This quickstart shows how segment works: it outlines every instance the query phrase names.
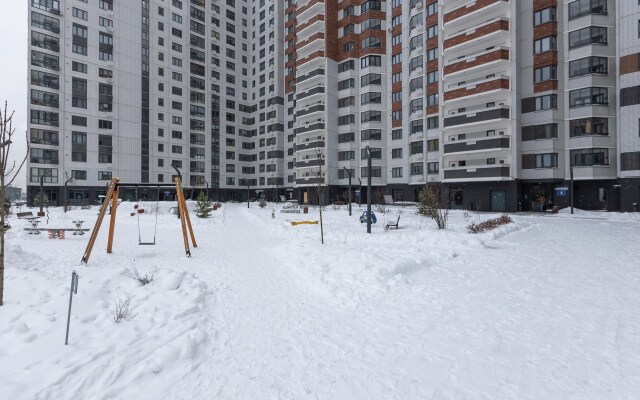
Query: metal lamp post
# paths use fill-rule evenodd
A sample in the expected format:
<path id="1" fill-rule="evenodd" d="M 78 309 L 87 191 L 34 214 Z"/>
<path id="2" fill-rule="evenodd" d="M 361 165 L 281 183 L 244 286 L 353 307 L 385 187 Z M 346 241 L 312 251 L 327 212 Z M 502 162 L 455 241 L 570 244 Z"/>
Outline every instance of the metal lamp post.
<path id="1" fill-rule="evenodd" d="M 574 176 L 573 165 L 570 165 L 570 202 L 571 214 L 574 214 Z"/>
<path id="2" fill-rule="evenodd" d="M 359 197 L 358 201 L 359 199 L 359 207 L 361 207 L 362 188 L 362 183 L 360 178 L 359 177 L 357 178 L 359 182 L 360 189 L 359 193 L 360 193 Z"/>
<path id="3" fill-rule="evenodd" d="M 371 162 L 370 147 L 366 145 L 367 163 L 367 233 L 371 234 L 371 221 L 372 217 L 371 210 Z"/>
<path id="4" fill-rule="evenodd" d="M 73 177 L 71 177 L 67 179 L 64 184 L 64 211 L 66 214 L 67 210 L 68 194 L 67 184 L 73 181 Z"/>
<path id="5" fill-rule="evenodd" d="M 250 186 L 251 185 L 247 184 L 247 208 L 250 208 Z"/>
<path id="6" fill-rule="evenodd" d="M 44 200 L 44 191 L 43 187 L 44 179 L 47 175 L 51 174 L 52 172 L 53 171 L 49 170 L 40 176 L 40 209 L 38 213 L 38 216 L 43 216 L 45 215 L 43 210 Z"/>
<path id="7" fill-rule="evenodd" d="M 349 177 L 348 192 L 348 204 L 349 216 L 352 216 L 352 212 L 351 195 L 351 183 L 352 175 L 350 170 L 345 167 L 343 167 L 346 172 L 347 172 Z"/>

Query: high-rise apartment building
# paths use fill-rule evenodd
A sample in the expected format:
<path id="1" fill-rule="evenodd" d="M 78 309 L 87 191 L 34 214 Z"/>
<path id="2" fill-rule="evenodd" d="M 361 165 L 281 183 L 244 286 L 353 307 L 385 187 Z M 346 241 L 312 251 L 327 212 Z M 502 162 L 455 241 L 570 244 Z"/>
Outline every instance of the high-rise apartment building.
<path id="1" fill-rule="evenodd" d="M 349 176 L 355 192 L 371 178 L 375 202 L 388 193 L 397 201 L 414 201 L 424 184 L 438 184 L 447 207 L 498 211 L 539 210 L 568 205 L 572 175 L 575 206 L 588 209 L 633 210 L 640 202 L 640 3 L 635 0 L 447 0 L 182 0 L 30 0 L 29 108 L 31 145 L 28 170 L 29 198 L 33 200 L 42 174 L 51 201 L 61 204 L 66 181 L 73 202 L 95 201 L 111 176 L 151 186 L 146 196 L 153 196 L 153 186 L 169 184 L 179 167 L 189 193 L 208 188 L 210 196 L 223 200 L 240 200 L 264 192 L 269 199 L 282 195 L 316 203 L 316 185 L 327 185 L 321 203 L 346 199 Z M 372 159 L 371 177 L 367 176 L 367 156 Z"/>

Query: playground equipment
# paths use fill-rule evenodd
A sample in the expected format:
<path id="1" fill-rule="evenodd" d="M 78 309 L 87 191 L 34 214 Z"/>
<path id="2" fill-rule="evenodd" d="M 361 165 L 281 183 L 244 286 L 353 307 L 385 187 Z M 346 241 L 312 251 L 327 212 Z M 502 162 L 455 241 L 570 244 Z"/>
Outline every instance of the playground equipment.
<path id="1" fill-rule="evenodd" d="M 293 225 L 291 226 L 301 225 L 305 224 L 314 225 L 318 224 L 318 221 L 291 221 L 289 222 Z"/>
<path id="2" fill-rule="evenodd" d="M 359 218 L 360 223 L 366 223 L 368 218 L 368 213 L 366 210 Z M 377 223 L 377 218 L 374 212 L 371 212 L 371 223 Z"/>
<path id="3" fill-rule="evenodd" d="M 111 253 L 112 251 L 118 200 L 118 192 L 120 188 L 138 188 L 139 185 L 119 184 L 119 178 L 113 177 L 108 188 L 107 193 L 101 206 L 99 215 L 92 232 L 83 256 L 81 262 L 87 264 L 92 250 L 96 240 L 107 209 L 111 202 L 111 211 L 109 228 L 107 246 L 107 253 Z M 189 240 L 187 233 L 188 228 L 192 244 L 194 248 L 197 246 L 181 184 L 181 178 L 175 177 L 175 186 L 178 209 L 182 230 L 185 253 L 189 258 L 191 255 Z M 139 229 L 139 245 L 155 245 L 155 230 L 153 242 L 142 242 Z M 157 189 L 164 188 L 174 188 L 170 186 L 161 187 L 157 185 Z M 157 213 L 156 215 L 156 228 L 157 226 Z"/>

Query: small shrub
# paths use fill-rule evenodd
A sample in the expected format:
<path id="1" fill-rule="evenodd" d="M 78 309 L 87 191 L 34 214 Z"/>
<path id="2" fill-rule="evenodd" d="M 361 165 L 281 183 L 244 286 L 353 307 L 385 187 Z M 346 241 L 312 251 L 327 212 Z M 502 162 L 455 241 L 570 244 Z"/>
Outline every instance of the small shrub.
<path id="1" fill-rule="evenodd" d="M 481 222 L 482 223 L 472 223 L 466 227 L 470 233 L 481 233 L 490 230 L 492 230 L 502 225 L 506 225 L 514 221 L 508 215 L 504 214 L 500 216 L 500 217 Z"/>
<path id="2" fill-rule="evenodd" d="M 110 316 L 114 323 L 119 323 L 124 320 L 125 321 L 129 321 L 136 317 L 137 314 L 133 313 L 130 309 L 131 301 L 133 297 L 129 294 L 125 294 L 123 299 L 119 294 L 117 299 L 114 302 L 114 309 Z"/>
<path id="3" fill-rule="evenodd" d="M 204 191 L 201 191 L 197 199 L 196 212 L 196 216 L 200 218 L 206 218 L 210 215 L 213 208 L 211 202 L 209 198 Z"/>
<path id="4" fill-rule="evenodd" d="M 157 273 L 157 268 L 153 269 L 152 271 L 141 274 L 138 270 L 134 264 L 131 271 L 124 272 L 124 276 L 128 277 L 139 282 L 141 286 L 145 286 L 153 281 Z"/>
<path id="5" fill-rule="evenodd" d="M 433 183 L 432 185 L 427 184 L 420 192 L 418 196 L 418 214 L 427 216 L 433 220 L 439 229 L 446 229 L 448 222 L 448 209 L 442 208 L 439 192 Z"/>

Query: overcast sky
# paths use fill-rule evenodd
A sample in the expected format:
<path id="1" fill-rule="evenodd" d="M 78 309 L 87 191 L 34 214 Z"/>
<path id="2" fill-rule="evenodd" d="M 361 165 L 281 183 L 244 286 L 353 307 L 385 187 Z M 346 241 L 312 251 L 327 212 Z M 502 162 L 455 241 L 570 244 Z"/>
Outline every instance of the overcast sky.
<path id="1" fill-rule="evenodd" d="M 11 151 L 14 160 L 21 159 L 25 156 L 26 148 L 24 133 L 27 129 L 27 56 L 28 34 L 27 28 L 28 22 L 28 7 L 29 1 L 21 0 L 2 0 L 2 10 L 0 14 L 0 49 L 1 53 L 0 64 L 0 102 L 4 111 L 4 102 L 7 101 L 10 110 L 15 110 L 13 125 L 16 131 Z M 26 165 L 13 185 L 25 188 L 26 176 Z"/>

